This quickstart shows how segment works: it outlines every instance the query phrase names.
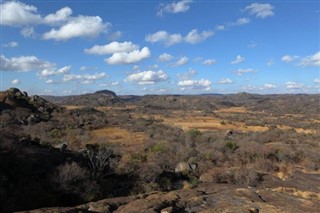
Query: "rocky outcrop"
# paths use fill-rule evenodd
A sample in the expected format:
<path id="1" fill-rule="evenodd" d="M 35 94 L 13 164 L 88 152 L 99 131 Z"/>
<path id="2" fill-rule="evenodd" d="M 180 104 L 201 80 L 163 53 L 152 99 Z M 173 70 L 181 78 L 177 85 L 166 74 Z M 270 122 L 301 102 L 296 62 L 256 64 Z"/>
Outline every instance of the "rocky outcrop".
<path id="1" fill-rule="evenodd" d="M 310 199 L 308 200 L 298 196 L 293 196 L 289 193 L 282 191 L 278 191 L 272 190 L 271 186 L 262 188 L 247 188 L 224 184 L 207 183 L 203 183 L 192 189 L 184 189 L 168 192 L 155 192 L 141 195 L 106 199 L 97 202 L 93 202 L 71 208 L 47 208 L 31 211 L 31 213 L 50 212 L 112 212 L 116 213 L 143 212 L 149 213 L 166 212 L 247 212 L 245 213 L 255 212 L 318 212 L 319 198 Z"/>
<path id="2" fill-rule="evenodd" d="M 177 164 L 175 168 L 175 172 L 178 173 L 187 173 L 196 169 L 197 168 L 197 164 L 193 163 L 181 162 Z"/>
<path id="3" fill-rule="evenodd" d="M 31 125 L 43 121 L 49 120 L 52 112 L 60 108 L 56 106 L 42 98 L 38 96 L 30 96 L 25 92 L 23 92 L 16 88 L 11 88 L 3 92 L 0 92 L 0 113 L 4 110 L 14 110 L 14 113 L 18 115 L 19 123 L 24 124 L 29 124 Z"/>

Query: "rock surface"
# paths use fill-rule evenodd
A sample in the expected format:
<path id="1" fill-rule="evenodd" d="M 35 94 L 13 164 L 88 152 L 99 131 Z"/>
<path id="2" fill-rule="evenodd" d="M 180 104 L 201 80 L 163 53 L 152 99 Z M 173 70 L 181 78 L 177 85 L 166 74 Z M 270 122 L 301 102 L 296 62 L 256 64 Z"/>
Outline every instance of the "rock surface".
<path id="1" fill-rule="evenodd" d="M 190 189 L 184 189 L 168 192 L 155 192 L 141 195 L 113 198 L 106 199 L 74 207 L 58 208 L 45 208 L 28 212 L 34 213 L 47 212 L 113 212 L 117 213 L 144 212 L 148 213 L 167 212 L 209 212 L 226 212 L 230 213 L 247 212 L 273 213 L 284 212 L 319 212 L 320 198 L 319 193 L 320 189 L 316 186 L 314 190 L 304 188 L 303 182 L 289 181 L 284 182 L 271 175 L 266 180 L 263 186 L 258 188 L 248 188 L 225 184 L 207 183 L 200 183 L 197 187 Z M 296 173 L 297 179 L 300 176 L 304 178 L 304 181 L 312 181 L 315 185 L 319 178 L 316 174 L 303 175 Z M 302 190 L 310 190 L 300 194 L 296 192 L 299 188 Z"/>

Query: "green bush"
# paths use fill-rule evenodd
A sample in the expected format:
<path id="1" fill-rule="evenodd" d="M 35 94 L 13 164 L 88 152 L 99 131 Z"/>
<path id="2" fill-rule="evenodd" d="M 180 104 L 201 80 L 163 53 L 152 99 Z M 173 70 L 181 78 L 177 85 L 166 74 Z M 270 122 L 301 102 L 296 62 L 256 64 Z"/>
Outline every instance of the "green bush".
<path id="1" fill-rule="evenodd" d="M 233 152 L 239 148 L 237 144 L 236 143 L 236 142 L 231 141 L 227 141 L 224 146 L 225 150 L 231 150 L 229 151 Z"/>

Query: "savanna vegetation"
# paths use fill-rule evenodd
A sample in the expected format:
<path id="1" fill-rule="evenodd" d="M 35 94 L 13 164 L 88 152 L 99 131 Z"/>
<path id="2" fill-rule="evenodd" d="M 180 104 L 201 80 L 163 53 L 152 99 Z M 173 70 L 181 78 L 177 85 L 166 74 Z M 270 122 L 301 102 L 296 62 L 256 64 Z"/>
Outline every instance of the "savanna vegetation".
<path id="1" fill-rule="evenodd" d="M 68 98 L 28 96 L 15 88 L 1 93 L 0 98 L 1 139 L 0 144 L 0 212 L 8 212 L 52 206 L 70 206 L 110 197 L 125 196 L 157 191 L 170 191 L 183 188 L 194 188 L 201 183 L 227 184 L 237 187 L 263 187 L 267 181 L 284 181 L 290 179 L 294 181 L 296 171 L 308 174 L 319 174 L 320 166 L 319 145 L 320 131 L 320 95 L 273 95 L 267 96 L 246 94 L 201 96 L 170 96 L 118 97 L 113 93 L 106 91 L 88 95 Z M 44 99 L 50 100 L 59 104 L 52 104 Z M 318 198 L 313 199 L 318 202 Z"/>

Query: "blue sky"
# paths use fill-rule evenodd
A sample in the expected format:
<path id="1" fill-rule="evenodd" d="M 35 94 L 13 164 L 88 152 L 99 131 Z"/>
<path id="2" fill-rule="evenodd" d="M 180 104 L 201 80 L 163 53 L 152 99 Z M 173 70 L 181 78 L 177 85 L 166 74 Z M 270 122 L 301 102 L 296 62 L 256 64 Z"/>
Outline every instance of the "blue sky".
<path id="1" fill-rule="evenodd" d="M 53 95 L 66 95 L 87 93 L 105 89 L 112 90 L 119 94 L 187 94 L 248 92 L 265 94 L 280 93 L 320 93 L 320 1 L 203 1 L 191 0 L 169 1 L 43 1 L 1 1 L 0 15 L 1 19 L 1 90 L 17 87 L 32 94 Z"/>

